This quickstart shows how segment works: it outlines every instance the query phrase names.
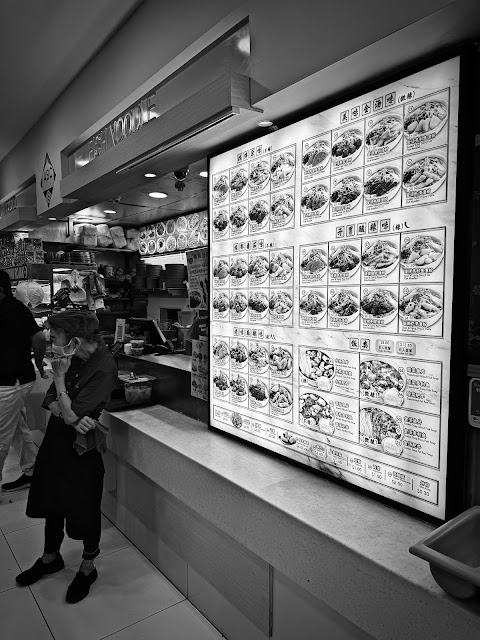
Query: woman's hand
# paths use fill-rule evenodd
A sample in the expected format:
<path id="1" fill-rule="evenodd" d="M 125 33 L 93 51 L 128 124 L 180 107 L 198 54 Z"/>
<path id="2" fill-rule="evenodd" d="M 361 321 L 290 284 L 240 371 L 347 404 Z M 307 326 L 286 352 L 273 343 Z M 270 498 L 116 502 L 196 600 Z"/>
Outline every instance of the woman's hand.
<path id="1" fill-rule="evenodd" d="M 90 430 L 96 428 L 96 421 L 88 416 L 84 416 L 86 417 L 81 418 L 77 423 L 73 425 L 75 429 L 78 433 L 85 434 Z"/>
<path id="2" fill-rule="evenodd" d="M 52 368 L 54 377 L 64 377 L 70 367 L 72 356 L 65 357 L 55 358 L 52 361 Z"/>

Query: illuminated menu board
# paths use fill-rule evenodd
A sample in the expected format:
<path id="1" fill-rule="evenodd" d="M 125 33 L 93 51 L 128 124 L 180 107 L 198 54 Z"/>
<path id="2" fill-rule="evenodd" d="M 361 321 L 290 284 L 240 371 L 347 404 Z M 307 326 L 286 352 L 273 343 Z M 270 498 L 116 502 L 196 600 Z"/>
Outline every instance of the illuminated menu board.
<path id="1" fill-rule="evenodd" d="M 211 318 L 210 337 L 210 425 L 437 518 L 444 518 L 448 428 L 457 138 L 459 58 L 455 58 L 210 159 Z"/>

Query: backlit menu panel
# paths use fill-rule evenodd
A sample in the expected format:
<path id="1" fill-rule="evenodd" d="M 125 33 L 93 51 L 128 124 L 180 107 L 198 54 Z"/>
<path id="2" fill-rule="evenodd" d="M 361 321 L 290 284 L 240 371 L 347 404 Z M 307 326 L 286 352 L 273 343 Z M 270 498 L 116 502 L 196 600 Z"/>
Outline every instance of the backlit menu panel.
<path id="1" fill-rule="evenodd" d="M 433 516 L 444 518 L 449 396 L 457 139 L 459 59 L 455 58 L 213 158 L 210 163 L 211 215 L 211 425 Z"/>

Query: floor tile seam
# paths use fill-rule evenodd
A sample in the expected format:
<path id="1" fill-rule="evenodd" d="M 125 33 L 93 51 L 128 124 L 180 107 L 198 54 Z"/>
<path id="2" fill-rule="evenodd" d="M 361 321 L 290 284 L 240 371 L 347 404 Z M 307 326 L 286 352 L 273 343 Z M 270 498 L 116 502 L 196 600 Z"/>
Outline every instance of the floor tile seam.
<path id="1" fill-rule="evenodd" d="M 132 546 L 139 551 L 142 556 L 149 562 L 156 571 L 166 579 L 169 583 L 173 585 L 175 589 L 181 593 L 179 589 L 168 579 L 150 559 L 136 546 L 134 542 L 132 542 Z M 221 633 L 219 629 L 198 610 L 193 603 L 189 600 L 188 597 L 184 597 L 178 604 L 181 602 L 188 601 L 207 621 L 221 636 L 227 640 Z M 105 518 L 111 522 L 112 526 L 116 527 L 118 531 L 118 529 L 116 526 L 108 517 L 103 514 Z M 187 570 L 187 595 L 188 593 L 188 572 Z M 124 534 L 119 530 L 122 535 L 126 535 Z M 105 640 L 108 636 L 107 637 L 100 640 Z M 170 606 L 175 606 L 174 604 Z M 156 615 L 155 613 L 151 615 Z M 146 617 L 151 617 L 150 615 Z"/>
<path id="2" fill-rule="evenodd" d="M 2 531 L 1 534 L 4 537 L 5 541 L 5 542 L 11 553 L 20 572 L 22 570 L 16 557 L 12 549 L 6 536 Z"/>
<path id="3" fill-rule="evenodd" d="M 36 605 L 39 610 L 42 617 L 46 625 L 48 630 L 52 636 L 53 640 L 55 640 L 55 637 L 52 630 L 49 625 L 47 620 L 39 604 L 31 587 L 26 587 L 30 592 Z"/>
<path id="4" fill-rule="evenodd" d="M 124 536 L 128 542 L 126 545 L 116 549 L 102 553 L 97 558 L 105 557 L 111 554 L 116 552 L 121 551 L 132 546 L 136 546 L 125 536 Z M 21 529 L 21 530 L 9 532 L 6 534 L 2 532 L 2 534 L 5 538 L 7 544 L 14 557 L 18 567 L 19 567 L 20 571 L 22 570 L 20 566 L 13 550 L 10 546 L 6 537 L 6 536 L 11 534 L 18 533 L 18 531 L 22 531 L 25 529 Z M 71 568 L 76 565 L 65 564 L 64 568 Z M 43 526 L 42 524 L 33 526 Z M 117 528 L 117 530 L 121 535 L 121 533 Z M 31 526 L 27 528 L 32 528 Z M 81 559 L 79 563 L 80 565 Z"/>
<path id="5" fill-rule="evenodd" d="M 12 590 L 20 588 L 18 587 L 20 586 L 16 584 L 14 585 L 0 590 L 0 598 L 5 593 Z"/>
<path id="6" fill-rule="evenodd" d="M 44 522 L 39 522 L 41 523 L 36 522 L 36 523 L 25 526 L 21 526 L 19 529 L 15 529 L 7 532 L 5 532 L 2 527 L 6 525 L 0 525 L 0 531 L 5 534 L 14 533 L 14 532 L 23 530 L 35 526 L 44 525 Z M 0 509 L 1 507 L 1 501 L 0 503 Z"/>
<path id="7" fill-rule="evenodd" d="M 99 639 L 100 640 L 107 640 L 116 634 L 121 632 L 140 623 L 141 622 L 159 614 L 163 613 L 169 609 L 178 605 L 187 600 L 188 599 L 184 598 L 182 600 L 166 607 L 134 622 L 121 629 L 119 629 Z"/>
<path id="8" fill-rule="evenodd" d="M 101 554 L 94 559 L 96 560 L 106 557 L 114 553 L 116 553 L 122 551 L 131 547 L 134 546 L 129 540 L 129 544 L 123 547 L 109 551 L 104 553 L 99 553 Z M 72 568 L 76 565 L 67 565 L 65 564 L 64 568 Z M 81 560 L 81 558 L 79 563 L 80 565 Z"/>
<path id="9" fill-rule="evenodd" d="M 113 521 L 102 512 L 102 516 L 109 522 L 110 522 L 112 526 L 116 528 L 126 539 L 130 541 L 133 546 L 136 546 L 133 540 L 130 539 L 124 532 L 119 529 Z"/>
<path id="10" fill-rule="evenodd" d="M 0 525 L 0 531 L 6 536 L 12 534 L 17 533 L 20 531 L 24 531 L 24 530 L 39 526 L 44 526 L 44 522 L 41 522 L 24 527 L 10 531 L 6 532 L 5 533 Z"/>

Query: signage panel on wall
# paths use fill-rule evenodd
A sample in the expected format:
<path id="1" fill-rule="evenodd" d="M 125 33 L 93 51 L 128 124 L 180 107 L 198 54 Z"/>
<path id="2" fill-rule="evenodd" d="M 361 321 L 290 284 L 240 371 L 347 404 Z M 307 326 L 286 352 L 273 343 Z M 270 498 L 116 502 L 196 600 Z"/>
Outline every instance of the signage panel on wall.
<path id="1" fill-rule="evenodd" d="M 455 215 L 459 60 L 455 58 L 311 117 L 211 159 L 211 255 L 210 400 L 212 426 L 440 519 L 445 517 Z"/>

